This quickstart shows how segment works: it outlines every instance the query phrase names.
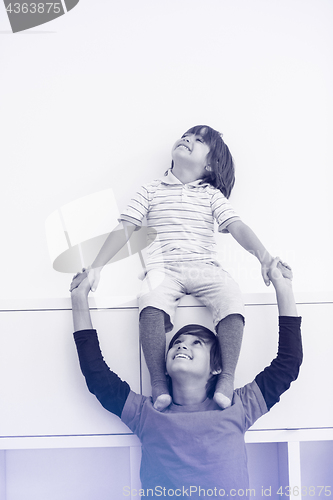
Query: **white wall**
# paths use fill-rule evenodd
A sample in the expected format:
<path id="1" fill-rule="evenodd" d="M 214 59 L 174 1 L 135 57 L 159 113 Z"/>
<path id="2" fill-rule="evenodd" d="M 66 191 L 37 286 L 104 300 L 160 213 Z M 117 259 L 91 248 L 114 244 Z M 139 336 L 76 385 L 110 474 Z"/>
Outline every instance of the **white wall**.
<path id="1" fill-rule="evenodd" d="M 6 500 L 91 500 L 95 499 L 102 500 L 118 499 L 122 498 L 123 486 L 130 484 L 128 460 L 129 450 L 125 448 L 101 448 L 97 449 L 17 450 L 6 451 L 7 473 L 7 495 Z"/>
<path id="2" fill-rule="evenodd" d="M 12 437 L 39 437 L 102 436 L 128 434 L 128 428 L 115 416 L 106 411 L 89 392 L 80 370 L 72 334 L 71 316 L 69 300 L 65 306 L 56 310 L 12 311 L 0 311 L 0 381 L 0 400 L 2 404 L 0 415 L 0 447 Z M 298 305 L 303 321 L 304 360 L 299 378 L 281 398 L 281 402 L 253 425 L 254 430 L 333 428 L 333 393 L 328 389 L 333 383 L 331 360 L 333 341 L 328 328 L 317 328 L 319 317 L 324 325 L 328 325 L 332 314 L 332 304 Z M 102 350 L 107 363 L 121 378 L 129 383 L 134 392 L 151 395 L 150 380 L 146 366 L 140 355 L 137 307 L 130 306 L 92 311 L 93 323 L 98 332 Z M 235 379 L 235 386 L 240 387 L 252 381 L 276 356 L 277 346 L 277 307 L 271 304 L 246 304 L 246 323 L 243 342 Z M 175 326 L 176 330 L 187 323 L 198 323 L 213 328 L 209 312 L 203 307 L 187 300 L 178 308 Z M 314 401 L 320 400 L 320 411 Z"/>
<path id="3" fill-rule="evenodd" d="M 44 229 L 45 219 L 58 207 L 79 197 L 110 187 L 114 189 L 119 207 L 123 206 L 141 183 L 161 175 L 170 163 L 170 148 L 179 135 L 194 124 L 206 123 L 222 131 L 235 159 L 238 177 L 231 201 L 243 218 L 255 230 L 271 252 L 288 260 L 295 270 L 295 290 L 313 292 L 332 291 L 330 214 L 332 209 L 330 190 L 332 155 L 332 3 L 328 0 L 212 0 L 170 0 L 166 2 L 151 0 L 116 2 L 97 0 L 93 3 L 82 0 L 72 11 L 50 23 L 25 32 L 11 34 L 5 12 L 1 7 L 2 75 L 0 85 L 2 100 L 0 153 L 2 172 L 0 207 L 2 218 L 2 298 L 61 297 L 67 294 L 69 277 L 55 272 L 50 265 Z M 222 260 L 246 292 L 266 292 L 257 263 L 226 236 L 220 236 Z M 123 295 L 131 295 L 138 285 L 133 272 L 121 268 Z M 110 276 L 100 294 L 118 294 Z"/>
<path id="4" fill-rule="evenodd" d="M 49 336 L 42 330 L 34 331 L 33 316 L 26 322 L 29 298 L 36 309 L 42 303 L 42 315 L 54 316 L 45 310 L 45 299 L 50 304 L 68 296 L 70 276 L 53 271 L 49 257 L 44 226 L 48 215 L 64 204 L 111 186 L 120 209 L 140 184 L 162 174 L 169 165 L 171 144 L 190 126 L 204 122 L 221 131 L 235 159 L 237 178 L 231 201 L 242 217 L 257 233 L 270 251 L 289 261 L 295 272 L 295 291 L 313 303 L 332 302 L 332 239 L 331 230 L 332 198 L 330 192 L 332 177 L 332 30 L 333 6 L 330 0 L 151 0 L 117 2 L 107 0 L 81 1 L 71 12 L 48 24 L 12 35 L 3 5 L 0 8 L 1 78 L 0 162 L 1 166 L 0 202 L 1 222 L 1 310 L 7 310 L 7 300 L 13 312 L 2 316 L 6 329 L 2 334 L 1 367 L 7 367 L 9 350 L 15 362 L 10 367 L 24 366 L 31 378 L 37 377 L 36 367 L 29 371 L 29 360 L 14 342 L 16 333 L 32 349 L 34 339 L 43 338 L 37 348 L 43 360 L 43 349 L 53 349 L 52 341 L 60 347 L 63 337 Z M 329 360 L 331 342 L 330 305 L 324 305 L 325 314 L 318 313 L 318 335 L 308 327 L 317 323 L 315 315 L 304 306 L 306 359 L 302 369 L 303 381 L 322 388 L 324 394 L 332 379 Z M 36 498 L 34 481 L 26 477 L 25 462 L 31 457 L 31 472 L 47 454 L 46 469 L 57 461 L 58 451 L 52 453 L 24 450 L 0 454 L 0 498 L 5 488 L 3 482 L 5 462 L 8 469 L 7 494 L 16 500 L 21 500 L 21 493 L 8 488 L 31 487 L 31 498 Z M 261 280 L 259 265 L 227 236 L 218 235 L 221 260 L 237 280 L 245 294 L 269 293 Z M 134 296 L 138 288 L 137 272 L 141 266 L 136 256 L 105 271 L 97 296 Z M 83 401 L 103 426 L 107 419 L 82 386 L 76 406 L 71 398 L 71 411 L 78 412 Z M 64 343 L 65 349 L 61 383 L 74 371 L 74 352 L 68 336 Z M 298 414 L 309 396 L 305 389 L 293 395 L 294 406 L 288 418 Z M 23 424 L 16 412 L 12 419 L 5 405 L 1 418 L 11 431 Z M 331 415 L 331 401 L 325 398 L 325 410 L 318 414 L 318 425 L 327 425 Z M 268 353 L 254 354 L 243 361 L 251 371 Z M 35 435 L 46 432 L 47 422 L 36 429 L 29 413 L 27 421 Z M 58 326 L 71 330 L 70 313 L 64 313 Z M 30 410 L 34 403 L 41 409 L 46 401 L 25 395 Z M 302 414 L 302 426 L 313 425 L 314 412 Z M 40 485 L 40 499 L 45 497 L 44 485 L 56 484 L 56 474 Z M 86 452 L 77 455 L 84 466 L 92 459 Z M 64 397 L 55 378 L 52 385 L 55 396 Z M 61 453 L 64 460 L 75 460 L 75 451 Z M 2 395 L 11 394 L 8 385 L 2 385 Z M 64 476 L 63 468 L 58 464 L 54 473 Z M 63 411 L 56 424 L 67 423 Z M 103 460 L 103 452 L 97 450 L 93 457 Z M 313 466 L 305 459 L 305 472 Z M 325 377 L 321 378 L 321 365 L 323 361 Z M 323 448 L 317 447 L 318 454 L 323 457 Z M 74 383 L 81 384 L 78 373 Z"/>
<path id="5" fill-rule="evenodd" d="M 119 419 L 105 410 L 88 391 L 80 370 L 72 336 L 69 300 L 63 300 L 60 309 L 0 311 L 0 399 L 2 404 L 0 415 L 0 500 L 43 500 L 47 498 L 58 500 L 84 500 L 120 498 L 124 487 L 138 484 L 139 456 L 139 442 Z M 246 435 L 249 457 L 250 483 L 259 496 L 261 489 L 271 488 L 274 495 L 280 486 L 288 485 L 288 468 L 290 477 L 290 462 L 301 471 L 301 484 L 291 479 L 290 485 L 307 488 L 322 485 L 329 487 L 332 483 L 331 471 L 333 406 L 331 361 L 332 337 L 328 328 L 332 314 L 332 303 L 322 304 L 298 304 L 303 320 L 304 361 L 298 379 L 268 414 L 258 420 Z M 98 331 L 102 350 L 106 361 L 136 392 L 151 393 L 147 368 L 140 358 L 136 302 L 125 307 L 105 308 L 92 311 L 93 322 Z M 255 303 L 246 305 L 246 328 L 235 383 L 238 387 L 250 381 L 275 356 L 277 345 L 277 315 L 276 304 L 264 304 Z M 201 323 L 212 327 L 210 315 L 206 309 L 187 298 L 178 309 L 176 329 L 189 322 Z M 289 443 L 296 446 L 301 440 L 299 457 L 288 455 Z M 324 327 L 320 329 L 318 318 Z"/>

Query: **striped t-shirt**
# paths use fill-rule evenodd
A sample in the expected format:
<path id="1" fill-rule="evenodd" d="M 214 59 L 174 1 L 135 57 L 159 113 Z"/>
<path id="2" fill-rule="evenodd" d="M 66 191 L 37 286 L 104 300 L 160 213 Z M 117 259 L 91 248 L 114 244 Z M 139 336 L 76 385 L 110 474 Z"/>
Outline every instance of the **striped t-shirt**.
<path id="1" fill-rule="evenodd" d="M 184 184 L 175 177 L 170 169 L 163 178 L 142 186 L 130 203 L 125 211 L 121 213 L 120 220 L 128 221 L 140 227 L 146 216 L 148 231 L 148 242 L 152 241 L 148 246 L 148 264 L 172 263 L 182 261 L 207 260 L 211 261 L 216 259 L 216 244 L 214 236 L 214 220 L 216 220 L 219 232 L 228 232 L 227 228 L 230 223 L 240 219 L 225 196 L 217 189 L 210 185 L 199 180 L 190 183 Z"/>

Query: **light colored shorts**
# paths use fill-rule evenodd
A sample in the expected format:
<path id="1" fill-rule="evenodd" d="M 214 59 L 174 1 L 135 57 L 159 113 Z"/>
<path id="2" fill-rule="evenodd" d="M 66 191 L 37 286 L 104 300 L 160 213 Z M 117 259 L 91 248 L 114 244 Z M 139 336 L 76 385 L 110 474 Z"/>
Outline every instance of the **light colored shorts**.
<path id="1" fill-rule="evenodd" d="M 197 298 L 211 311 L 215 328 L 222 319 L 231 314 L 240 314 L 244 317 L 244 304 L 239 286 L 225 270 L 217 264 L 212 262 L 190 262 L 166 264 L 162 267 L 148 269 L 146 274 L 138 297 L 139 305 L 139 314 L 145 308 L 150 306 L 165 311 L 165 328 L 167 333 L 172 330 L 176 310 L 180 299 L 183 295 L 190 294 Z"/>

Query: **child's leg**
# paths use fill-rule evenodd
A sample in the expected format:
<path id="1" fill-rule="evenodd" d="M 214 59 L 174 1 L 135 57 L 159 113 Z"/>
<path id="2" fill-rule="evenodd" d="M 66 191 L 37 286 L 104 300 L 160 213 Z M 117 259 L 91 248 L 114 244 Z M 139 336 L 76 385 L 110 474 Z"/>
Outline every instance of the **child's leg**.
<path id="1" fill-rule="evenodd" d="M 172 400 L 168 389 L 166 376 L 165 355 L 166 341 L 165 332 L 164 311 L 153 307 L 146 307 L 141 311 L 139 324 L 140 334 L 140 339 L 143 351 L 151 379 L 152 391 L 152 395 L 155 408 L 160 411 L 169 406 Z"/>
<path id="2" fill-rule="evenodd" d="M 242 340 L 244 325 L 244 320 L 241 314 L 231 314 L 220 321 L 217 328 L 217 334 L 221 348 L 222 362 L 222 373 L 219 375 L 215 391 L 214 398 L 215 402 L 222 408 L 226 408 L 231 405 L 232 398 L 234 387 L 234 375 L 239 356 Z"/>
<path id="3" fill-rule="evenodd" d="M 213 263 L 198 263 L 195 267 L 189 270 L 188 279 L 186 282 L 187 291 L 197 297 L 211 311 L 218 338 L 220 343 L 222 356 L 222 373 L 219 375 L 214 397 L 215 402 L 223 408 L 230 407 L 233 393 L 234 374 L 240 351 L 243 333 L 244 323 L 244 305 L 240 290 L 237 284 L 227 272 L 223 270 L 220 266 Z"/>

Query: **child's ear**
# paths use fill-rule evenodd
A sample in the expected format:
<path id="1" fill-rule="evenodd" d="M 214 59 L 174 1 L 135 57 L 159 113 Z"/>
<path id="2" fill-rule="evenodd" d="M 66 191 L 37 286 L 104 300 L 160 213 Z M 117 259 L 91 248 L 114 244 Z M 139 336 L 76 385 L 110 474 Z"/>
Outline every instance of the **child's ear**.
<path id="1" fill-rule="evenodd" d="M 214 370 L 210 373 L 213 375 L 217 375 L 221 374 L 222 370 L 220 369 L 216 370 Z"/>

